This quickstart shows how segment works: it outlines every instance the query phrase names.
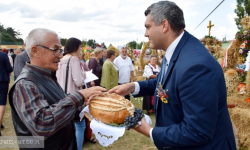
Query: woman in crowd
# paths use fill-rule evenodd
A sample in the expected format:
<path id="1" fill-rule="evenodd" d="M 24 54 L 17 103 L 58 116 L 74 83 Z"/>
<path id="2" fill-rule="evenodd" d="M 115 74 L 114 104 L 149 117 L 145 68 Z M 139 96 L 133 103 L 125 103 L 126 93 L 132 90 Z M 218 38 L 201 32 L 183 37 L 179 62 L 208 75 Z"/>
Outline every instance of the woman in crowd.
<path id="1" fill-rule="evenodd" d="M 107 53 L 107 59 L 104 63 L 102 70 L 101 85 L 102 86 L 106 88 L 108 90 L 118 85 L 118 69 L 113 62 L 115 58 L 115 51 L 113 50 L 108 50 Z"/>
<path id="2" fill-rule="evenodd" d="M 90 55 L 90 57 L 87 61 L 86 62 L 87 67 L 89 64 L 89 62 L 90 58 L 96 58 L 95 57 L 94 53 L 93 51 Z"/>
<path id="3" fill-rule="evenodd" d="M 88 66 L 91 71 L 92 69 L 92 73 L 96 75 L 99 79 L 91 82 L 91 86 L 100 86 L 101 79 L 102 73 L 102 68 L 100 64 L 99 59 L 102 58 L 102 49 L 97 48 L 97 49 L 94 50 L 94 54 L 95 56 L 94 58 L 90 58 Z"/>
<path id="4" fill-rule="evenodd" d="M 157 57 L 156 55 L 152 55 L 150 56 L 150 60 L 148 64 L 148 65 L 145 66 L 144 71 L 144 77 L 145 75 L 147 80 L 148 80 L 156 78 L 158 73 L 160 72 L 160 67 L 156 64 L 157 62 Z M 154 96 L 144 96 L 143 99 L 143 110 L 146 110 L 148 115 L 149 115 L 149 112 L 153 112 L 154 98 Z"/>
<path id="5" fill-rule="evenodd" d="M 12 68 L 13 68 L 13 61 L 12 57 L 7 54 L 10 52 L 6 49 L 3 49 L 2 52 L 6 53 L 8 56 L 9 60 L 10 63 Z"/>
<path id="6" fill-rule="evenodd" d="M 7 97 L 9 82 L 10 82 L 9 73 L 11 73 L 13 69 L 12 68 L 10 64 L 9 59 L 6 53 L 0 52 L 0 83 L 0 121 L 1 127 L 2 129 L 3 128 L 2 121 L 4 115 L 6 102 L 7 101 Z M 0 128 L 0 137 L 1 135 L 1 130 Z"/>
<path id="7" fill-rule="evenodd" d="M 81 52 L 81 41 L 75 38 L 71 38 L 67 40 L 67 41 L 64 48 L 64 56 L 61 60 L 58 66 L 58 69 L 56 73 L 57 78 L 58 82 L 63 89 L 68 94 L 72 92 L 77 91 L 83 88 L 85 76 L 84 69 L 81 67 L 79 58 L 78 58 Z M 84 133 L 86 125 L 85 124 L 85 120 L 80 121 L 78 117 L 79 117 L 79 113 L 76 113 L 76 115 L 75 119 L 78 118 L 75 122 L 77 146 L 78 150 L 81 150 L 82 148 L 84 137 Z M 66 80 L 66 72 L 68 71 L 68 77 Z M 79 112 L 83 109 L 84 105 L 83 107 L 79 108 Z M 69 66 L 68 70 L 66 68 L 68 63 L 70 65 Z M 66 81 L 67 81 L 67 87 L 65 88 Z"/>
<path id="8" fill-rule="evenodd" d="M 80 61 L 82 62 L 86 62 L 85 59 L 85 54 L 83 52 L 80 56 Z"/>

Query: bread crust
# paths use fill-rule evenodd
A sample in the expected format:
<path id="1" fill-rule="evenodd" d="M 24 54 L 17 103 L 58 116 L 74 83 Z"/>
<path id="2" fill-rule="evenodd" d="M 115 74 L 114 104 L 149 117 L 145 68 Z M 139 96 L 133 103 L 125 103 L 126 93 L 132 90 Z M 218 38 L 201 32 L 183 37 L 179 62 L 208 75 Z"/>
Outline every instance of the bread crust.
<path id="1" fill-rule="evenodd" d="M 90 99 L 89 110 L 92 116 L 102 122 L 106 124 L 113 123 L 119 124 L 123 124 L 124 123 L 124 119 L 128 116 L 127 115 L 133 116 L 134 112 L 134 108 L 135 109 L 133 105 L 130 101 L 126 99 L 122 96 L 118 95 L 114 93 L 110 94 L 111 93 L 105 93 L 102 95 L 96 95 L 94 96 Z"/>

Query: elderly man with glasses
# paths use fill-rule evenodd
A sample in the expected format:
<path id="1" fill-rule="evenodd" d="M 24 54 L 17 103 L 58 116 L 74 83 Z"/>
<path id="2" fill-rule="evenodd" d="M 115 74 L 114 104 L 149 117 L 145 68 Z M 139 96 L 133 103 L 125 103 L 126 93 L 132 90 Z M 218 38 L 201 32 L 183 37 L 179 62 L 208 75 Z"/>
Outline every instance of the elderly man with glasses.
<path id="1" fill-rule="evenodd" d="M 24 138 L 20 136 L 37 138 L 38 136 L 44 138 L 44 149 L 54 149 L 52 150 L 61 149 L 76 149 L 76 141 L 73 120 L 78 107 L 83 105 L 84 102 L 88 102 L 89 97 L 94 94 L 100 94 L 106 89 L 99 87 L 95 87 L 73 92 L 69 95 L 66 95 L 58 83 L 55 74 L 58 68 L 58 64 L 62 56 L 62 51 L 60 41 L 57 34 L 53 31 L 46 29 L 42 29 L 38 28 L 31 31 L 28 36 L 26 44 L 26 51 L 30 58 L 30 64 L 27 63 L 26 65 L 10 90 L 9 97 L 12 112 L 12 116 L 14 127 L 19 140 Z M 31 145 L 25 144 L 25 148 L 39 148 Z M 23 148 L 23 143 L 19 144 L 19 148 Z"/>

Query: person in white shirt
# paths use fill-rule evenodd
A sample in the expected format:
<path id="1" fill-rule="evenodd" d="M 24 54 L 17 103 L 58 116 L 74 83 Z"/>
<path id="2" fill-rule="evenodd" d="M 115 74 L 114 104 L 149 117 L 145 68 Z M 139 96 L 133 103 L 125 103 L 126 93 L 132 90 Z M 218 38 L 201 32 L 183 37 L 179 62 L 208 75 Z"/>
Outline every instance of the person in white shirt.
<path id="1" fill-rule="evenodd" d="M 133 82 L 135 82 L 134 69 L 134 65 L 133 67 L 132 61 L 127 55 L 127 48 L 126 46 L 122 46 L 121 50 L 120 51 L 120 56 L 119 56 L 114 60 L 114 64 L 116 65 L 119 71 L 118 83 L 119 85 L 127 83 L 130 83 L 130 75 L 132 78 Z M 130 96 L 128 95 L 126 95 L 125 98 L 129 100 L 130 100 Z"/>
<path id="2" fill-rule="evenodd" d="M 157 62 L 157 57 L 156 55 L 152 55 L 150 56 L 150 60 L 148 64 L 149 65 L 145 65 L 144 72 L 143 76 L 145 76 L 147 80 L 153 79 L 157 77 L 157 75 L 160 71 L 160 67 L 156 64 Z M 145 95 L 147 96 L 143 96 L 143 101 L 142 110 L 146 110 L 146 114 L 150 115 L 150 112 L 153 112 L 154 102 L 154 96 L 152 95 Z"/>

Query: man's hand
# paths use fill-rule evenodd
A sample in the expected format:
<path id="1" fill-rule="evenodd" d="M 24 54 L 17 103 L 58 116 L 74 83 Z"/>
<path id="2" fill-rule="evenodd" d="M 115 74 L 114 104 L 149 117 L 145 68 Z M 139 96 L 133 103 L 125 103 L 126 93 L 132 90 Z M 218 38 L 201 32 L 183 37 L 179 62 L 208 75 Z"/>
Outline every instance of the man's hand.
<path id="1" fill-rule="evenodd" d="M 101 92 L 105 92 L 106 90 L 106 89 L 99 86 L 94 86 L 96 87 L 93 87 L 85 89 L 78 91 L 84 96 L 85 100 L 85 101 L 88 105 L 88 101 L 89 97 L 91 97 L 93 95 L 100 94 L 104 94 Z"/>
<path id="2" fill-rule="evenodd" d="M 136 78 L 133 76 L 132 78 L 133 82 L 136 82 Z"/>
<path id="3" fill-rule="evenodd" d="M 145 136 L 150 137 L 150 133 L 149 133 L 151 128 L 152 128 L 149 123 L 148 124 L 145 120 L 145 118 L 142 118 L 141 122 L 141 126 L 134 128 L 133 129 L 140 133 L 144 134 Z"/>
<path id="4" fill-rule="evenodd" d="M 130 93 L 133 93 L 135 89 L 135 84 L 133 83 L 126 83 L 128 84 L 119 85 L 113 88 L 108 91 L 110 93 L 115 93 L 120 95 L 124 95 L 122 96 L 127 95 Z"/>

